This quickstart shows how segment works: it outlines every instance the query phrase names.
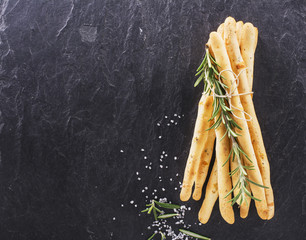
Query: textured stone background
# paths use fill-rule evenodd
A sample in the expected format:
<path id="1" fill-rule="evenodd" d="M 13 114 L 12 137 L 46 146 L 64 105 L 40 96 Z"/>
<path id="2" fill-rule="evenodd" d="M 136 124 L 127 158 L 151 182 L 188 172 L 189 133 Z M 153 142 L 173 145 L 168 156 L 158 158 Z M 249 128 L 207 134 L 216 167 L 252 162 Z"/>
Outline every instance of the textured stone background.
<path id="1" fill-rule="evenodd" d="M 192 230 L 202 233 L 216 240 L 227 239 L 302 239 L 305 234 L 306 206 L 305 175 L 305 141 L 306 33 L 305 29 L 306 5 L 304 0 L 272 1 L 144 0 L 88 0 L 84 1 L 62 0 L 0 0 L 0 227 L 0 239 L 42 240 L 47 239 L 119 239 L 143 239 L 152 232 L 146 228 L 152 219 L 137 214 L 145 204 L 145 194 L 140 193 L 144 186 L 149 186 L 148 194 L 156 188 L 158 197 L 165 197 L 179 204 L 179 191 L 174 190 L 181 180 L 192 135 L 197 105 L 201 92 L 200 88 L 193 88 L 195 70 L 200 62 L 208 36 L 229 14 L 239 20 L 252 22 L 259 30 L 259 38 L 255 61 L 254 101 L 271 165 L 271 176 L 275 194 L 276 213 L 274 218 L 267 222 L 260 220 L 253 205 L 248 218 L 244 220 L 240 219 L 236 210 L 236 223 L 231 226 L 223 222 L 216 204 L 210 222 L 204 226 L 195 225 L 201 202 L 190 201 L 187 205 L 193 209 L 186 215 L 185 222 L 192 225 Z M 167 152 L 166 168 L 159 168 L 159 156 L 163 150 Z M 185 117 L 174 119 L 178 124 L 166 125 L 175 113 Z M 137 181 L 136 171 L 140 172 L 141 181 Z M 132 200 L 136 201 L 137 208 L 128 203 Z M 152 161 L 152 170 L 144 168 Z M 162 183 L 157 177 L 162 176 Z"/>

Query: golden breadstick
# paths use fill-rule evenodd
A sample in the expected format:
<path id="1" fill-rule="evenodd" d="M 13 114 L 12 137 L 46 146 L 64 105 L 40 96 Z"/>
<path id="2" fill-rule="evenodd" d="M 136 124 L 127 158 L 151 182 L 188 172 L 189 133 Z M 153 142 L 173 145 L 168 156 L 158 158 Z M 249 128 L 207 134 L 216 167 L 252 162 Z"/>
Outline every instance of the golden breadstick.
<path id="1" fill-rule="evenodd" d="M 217 30 L 217 31 L 220 35 L 222 38 L 223 40 L 224 38 L 224 23 L 220 24 L 220 25 Z"/>
<path id="2" fill-rule="evenodd" d="M 196 175 L 195 182 L 195 186 L 193 194 L 193 199 L 197 201 L 201 198 L 202 193 L 202 189 L 207 176 L 208 171 L 211 160 L 212 155 L 214 148 L 215 136 L 215 132 L 213 128 L 208 131 L 208 135 L 206 139 L 204 139 L 204 147 L 202 151 L 198 168 Z M 213 122 L 211 119 L 211 124 L 213 124 Z"/>
<path id="3" fill-rule="evenodd" d="M 247 194 L 245 197 L 245 198 L 248 204 L 247 204 L 244 202 L 240 207 L 240 216 L 243 218 L 247 217 L 250 205 L 251 199 Z M 238 164 L 237 159 L 234 159 L 234 161 L 230 161 L 230 167 L 231 171 L 232 171 L 238 167 Z M 224 40 L 224 24 L 221 24 L 218 29 L 217 31 L 222 37 Z M 235 186 L 238 180 L 238 174 L 234 174 L 232 177 L 232 182 L 233 186 Z M 243 23 L 244 22 L 240 21 L 236 23 L 236 28 L 241 30 L 242 25 L 243 27 Z M 239 194 L 239 190 L 237 187 L 234 191 L 234 196 L 237 196 L 238 192 Z M 251 191 L 249 185 L 248 184 L 247 189 L 251 194 Z M 240 202 L 240 196 L 237 200 L 238 205 Z M 237 32 L 237 38 L 240 33 L 238 34 Z M 243 159 L 241 159 L 241 160 L 243 164 Z"/>
<path id="4" fill-rule="evenodd" d="M 189 200 L 196 175 L 198 168 L 201 156 L 204 146 L 204 142 L 208 137 L 210 131 L 205 131 L 212 125 L 213 121 L 208 121 L 212 114 L 213 108 L 212 103 L 214 98 L 211 96 L 202 95 L 198 107 L 198 113 L 195 126 L 193 138 L 187 162 L 185 169 L 183 183 L 180 195 L 180 199 L 183 201 Z"/>
<path id="5" fill-rule="evenodd" d="M 214 163 L 205 192 L 205 197 L 202 205 L 198 215 L 199 221 L 205 225 L 208 221 L 211 215 L 212 210 L 219 195 L 218 192 L 218 177 L 217 160 L 215 159 Z"/>
<path id="6" fill-rule="evenodd" d="M 268 215 L 266 219 L 272 218 L 274 214 L 274 203 L 273 192 L 270 181 L 270 171 L 269 164 L 265 149 L 261 132 L 260 126 L 258 122 L 255 110 L 252 99 L 249 93 L 248 95 L 241 95 L 240 98 L 244 111 L 251 116 L 251 120 L 247 122 L 254 152 L 257 160 L 257 164 L 259 168 L 261 174 L 261 178 L 263 183 L 269 189 L 261 189 L 265 191 L 266 200 L 268 207 Z M 235 28 L 236 26 L 234 18 L 228 17 L 225 22 L 225 38 L 227 51 L 230 59 L 233 70 L 236 74 L 240 73 L 239 78 L 239 82 L 238 89 L 239 93 L 244 93 L 250 90 L 248 79 L 245 71 L 241 73 L 243 67 L 245 66 L 240 52 L 235 32 Z M 254 194 L 252 183 L 251 188 Z M 245 163 L 249 160 L 245 159 Z M 253 162 L 254 166 L 256 164 Z M 258 201 L 255 202 L 258 204 Z"/>
<path id="7" fill-rule="evenodd" d="M 244 201 L 240 206 L 240 217 L 242 218 L 246 218 L 248 215 L 249 210 L 250 206 L 251 198 L 248 196 L 246 196 L 246 199 L 247 203 Z M 249 185 L 249 183 L 246 187 L 249 192 L 251 193 L 251 190 Z M 242 158 L 242 162 L 244 163 L 243 160 Z"/>
<path id="8" fill-rule="evenodd" d="M 238 21 L 236 24 L 236 29 L 237 39 L 240 47 L 241 37 L 242 28 L 243 26 L 243 22 L 242 21 Z"/>
<path id="9" fill-rule="evenodd" d="M 257 28 L 256 28 L 250 23 L 246 23 L 243 27 L 241 33 L 241 39 L 240 44 L 241 54 L 247 68 L 246 70 L 246 74 L 248 79 L 249 90 L 247 91 L 252 91 L 253 80 L 254 62 L 254 56 L 257 44 L 258 32 Z"/>
<path id="10" fill-rule="evenodd" d="M 219 204 L 220 212 L 224 220 L 230 224 L 233 224 L 235 222 L 233 209 L 230 201 L 231 199 L 231 194 L 225 197 L 230 191 L 232 189 L 232 185 L 231 178 L 229 174 L 229 161 L 224 166 L 224 164 L 228 158 L 230 151 L 230 140 L 227 136 L 221 140 L 221 139 L 226 133 L 226 127 L 222 124 L 217 128 L 215 129 L 216 135 L 216 155 L 218 174 L 217 172 L 218 178 L 218 182 Z M 219 113 L 215 119 L 215 122 L 220 115 Z"/>
<path id="11" fill-rule="evenodd" d="M 237 96 L 238 93 L 236 86 L 235 78 L 230 71 L 226 71 L 221 74 L 224 76 L 224 82 L 230 89 L 234 89 L 233 95 L 237 95 L 236 96 L 232 96 L 231 100 L 233 105 L 241 110 L 234 109 L 234 114 L 239 117 L 233 117 L 242 130 L 236 129 L 236 132 L 242 136 L 238 136 L 238 142 L 244 151 L 252 161 L 252 164 L 247 160 L 246 165 L 250 166 L 254 165 L 254 170 L 247 171 L 249 179 L 255 182 L 262 185 L 263 183 L 252 144 L 250 134 L 248 129 L 248 125 L 246 122 L 245 117 L 242 111 L 243 109 L 239 96 Z M 231 66 L 224 42 L 218 33 L 213 32 L 210 34 L 211 42 L 210 40 L 211 49 L 214 54 L 216 61 L 221 66 L 218 71 L 227 70 L 231 70 Z M 250 186 L 255 197 L 261 200 L 255 202 L 256 206 L 259 216 L 263 219 L 267 219 L 267 204 L 265 196 L 265 192 L 263 188 L 262 188 L 253 184 Z M 228 37 L 234 35 L 236 40 L 237 46 L 238 44 L 236 37 L 235 28 L 236 24 L 235 21 L 234 30 L 227 27 L 228 23 L 228 18 L 225 23 L 225 35 L 226 43 L 229 44 Z"/>

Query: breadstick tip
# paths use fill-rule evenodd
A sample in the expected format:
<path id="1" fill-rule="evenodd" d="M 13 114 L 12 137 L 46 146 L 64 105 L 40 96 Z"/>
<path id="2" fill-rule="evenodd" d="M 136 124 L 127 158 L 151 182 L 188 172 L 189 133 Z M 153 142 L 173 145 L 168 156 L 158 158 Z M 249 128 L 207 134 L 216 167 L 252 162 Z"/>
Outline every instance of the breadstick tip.
<path id="1" fill-rule="evenodd" d="M 232 17 L 227 17 L 224 23 L 226 24 L 224 25 L 231 24 L 236 24 L 236 20 Z"/>

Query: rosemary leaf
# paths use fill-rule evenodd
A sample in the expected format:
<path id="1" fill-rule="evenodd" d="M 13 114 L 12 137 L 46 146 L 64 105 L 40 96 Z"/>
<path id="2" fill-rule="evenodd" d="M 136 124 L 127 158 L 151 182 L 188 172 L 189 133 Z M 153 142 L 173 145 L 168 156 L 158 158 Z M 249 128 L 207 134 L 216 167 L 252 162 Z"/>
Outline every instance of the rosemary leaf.
<path id="1" fill-rule="evenodd" d="M 211 240 L 210 238 L 197 234 L 188 230 L 183 229 L 179 229 L 179 231 L 189 236 L 200 239 L 207 240 Z"/>
<path id="2" fill-rule="evenodd" d="M 180 215 L 176 213 L 173 214 L 168 214 L 160 215 L 159 214 L 158 219 L 164 219 L 169 218 Z"/>
<path id="3" fill-rule="evenodd" d="M 156 234 L 157 233 L 153 233 L 147 240 L 149 240 L 153 239 L 153 238 Z"/>
<path id="4" fill-rule="evenodd" d="M 170 209 L 179 209 L 180 207 L 180 206 L 175 204 L 165 203 L 159 202 L 154 200 L 155 204 L 157 204 L 159 206 L 163 208 Z"/>
<path id="5" fill-rule="evenodd" d="M 246 180 L 253 184 L 263 188 L 269 189 L 269 187 L 259 184 L 253 181 L 248 178 L 246 178 Z"/>

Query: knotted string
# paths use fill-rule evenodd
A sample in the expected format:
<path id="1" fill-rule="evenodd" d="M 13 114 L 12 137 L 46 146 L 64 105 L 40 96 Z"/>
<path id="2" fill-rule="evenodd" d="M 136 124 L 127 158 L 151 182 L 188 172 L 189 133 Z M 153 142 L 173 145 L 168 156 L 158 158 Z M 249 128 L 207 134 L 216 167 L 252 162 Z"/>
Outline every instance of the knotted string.
<path id="1" fill-rule="evenodd" d="M 213 94 L 213 97 L 226 98 L 228 99 L 230 109 L 235 109 L 243 113 L 248 116 L 248 119 L 239 117 L 233 112 L 232 111 L 232 115 L 239 119 L 243 120 L 250 121 L 252 120 L 252 116 L 243 110 L 234 106 L 231 101 L 233 96 L 239 96 L 244 95 L 253 94 L 253 92 L 249 92 L 241 93 L 234 94 L 234 93 L 237 88 L 239 84 L 239 78 L 240 74 L 244 71 L 246 71 L 247 68 L 245 68 L 241 70 L 238 75 L 234 73 L 231 69 L 227 69 L 220 71 L 218 75 L 218 79 L 221 83 L 222 82 L 221 78 L 221 74 L 224 72 L 228 71 L 232 73 L 234 76 L 234 80 L 231 81 L 231 88 L 229 93 L 225 87 L 225 94 L 223 95 L 216 94 L 211 85 L 209 85 L 209 88 Z M 236 86 L 233 88 L 232 89 L 233 84 L 236 80 Z M 205 77 L 207 80 L 207 74 L 205 71 Z"/>

